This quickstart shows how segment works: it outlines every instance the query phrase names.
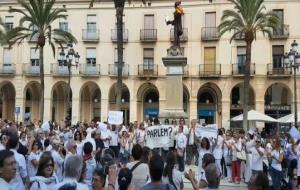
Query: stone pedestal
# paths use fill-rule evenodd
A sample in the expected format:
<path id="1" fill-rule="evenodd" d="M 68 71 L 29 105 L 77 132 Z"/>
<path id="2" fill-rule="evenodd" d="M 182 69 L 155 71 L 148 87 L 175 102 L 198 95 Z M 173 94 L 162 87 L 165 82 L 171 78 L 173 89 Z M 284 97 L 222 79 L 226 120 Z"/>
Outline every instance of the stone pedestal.
<path id="1" fill-rule="evenodd" d="M 165 88 L 166 88 L 166 96 L 165 109 L 161 110 L 159 116 L 161 120 L 168 118 L 169 119 L 177 119 L 182 117 L 184 118 L 188 118 L 188 115 L 184 112 L 183 107 L 183 88 L 182 77 L 184 69 L 184 65 L 185 67 L 187 63 L 187 58 L 183 56 L 182 52 L 181 52 L 180 48 L 174 46 L 170 48 L 166 51 L 168 52 L 167 57 L 163 57 L 162 60 L 164 65 L 167 69 L 167 76 Z"/>

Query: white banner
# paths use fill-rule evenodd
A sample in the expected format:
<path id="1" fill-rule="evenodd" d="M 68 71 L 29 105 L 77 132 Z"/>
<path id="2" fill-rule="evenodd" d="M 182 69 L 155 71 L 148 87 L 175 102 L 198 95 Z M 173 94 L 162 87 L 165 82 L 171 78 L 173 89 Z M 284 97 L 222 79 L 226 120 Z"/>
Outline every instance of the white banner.
<path id="1" fill-rule="evenodd" d="M 152 149 L 155 148 L 167 147 L 171 147 L 173 146 L 174 138 L 174 132 L 175 132 L 174 128 L 170 125 L 160 125 L 158 126 L 153 126 L 146 128 L 146 146 L 147 146 Z"/>
<path id="2" fill-rule="evenodd" d="M 209 137 L 216 138 L 217 138 L 218 133 L 218 129 L 216 124 L 209 124 L 211 125 L 199 126 L 201 125 L 196 125 L 195 131 L 195 135 L 198 137 L 204 137 L 211 138 Z"/>
<path id="3" fill-rule="evenodd" d="M 123 112 L 121 111 L 109 111 L 108 116 L 108 123 L 111 124 L 119 125 L 123 123 Z"/>
<path id="4" fill-rule="evenodd" d="M 298 140 L 300 139 L 300 133 L 297 128 L 296 129 L 294 125 L 290 130 L 289 133 L 291 136 L 292 137 Z"/>

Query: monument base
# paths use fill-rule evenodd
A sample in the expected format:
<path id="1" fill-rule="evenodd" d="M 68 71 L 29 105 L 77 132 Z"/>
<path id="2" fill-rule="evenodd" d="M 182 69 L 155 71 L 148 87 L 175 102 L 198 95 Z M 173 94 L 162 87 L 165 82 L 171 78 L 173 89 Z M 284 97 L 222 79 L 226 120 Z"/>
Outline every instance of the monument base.
<path id="1" fill-rule="evenodd" d="M 183 109 L 166 109 L 162 111 L 161 111 L 159 115 L 159 119 L 163 120 L 166 119 L 170 119 L 168 120 L 174 119 L 178 119 L 182 118 L 186 119 L 188 118 L 188 114 L 183 111 Z"/>

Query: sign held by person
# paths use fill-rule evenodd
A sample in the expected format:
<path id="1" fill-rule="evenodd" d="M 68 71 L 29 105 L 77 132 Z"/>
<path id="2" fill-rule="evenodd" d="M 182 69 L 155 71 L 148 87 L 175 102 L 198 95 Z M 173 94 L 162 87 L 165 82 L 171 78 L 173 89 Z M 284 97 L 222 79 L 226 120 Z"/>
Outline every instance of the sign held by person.
<path id="1" fill-rule="evenodd" d="M 218 129 L 216 124 L 210 124 L 208 125 L 203 126 L 197 125 L 196 126 L 195 131 L 195 135 L 198 137 L 216 138 L 217 138 L 218 133 Z"/>
<path id="2" fill-rule="evenodd" d="M 174 135 L 173 131 L 174 131 L 172 126 L 170 125 L 161 125 L 157 126 L 153 126 L 146 128 L 146 146 L 147 146 L 152 149 L 154 148 L 169 147 L 170 143 L 171 145 L 173 140 L 174 140 L 173 133 Z"/>
<path id="3" fill-rule="evenodd" d="M 121 111 L 109 111 L 108 116 L 108 122 L 109 124 L 120 125 L 123 123 L 123 112 Z"/>

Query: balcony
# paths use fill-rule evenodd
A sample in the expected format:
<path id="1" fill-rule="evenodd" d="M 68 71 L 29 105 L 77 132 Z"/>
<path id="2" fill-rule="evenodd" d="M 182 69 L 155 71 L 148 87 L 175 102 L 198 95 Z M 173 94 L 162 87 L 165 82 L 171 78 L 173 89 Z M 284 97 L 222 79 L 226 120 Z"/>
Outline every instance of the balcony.
<path id="1" fill-rule="evenodd" d="M 138 66 L 138 75 L 139 77 L 152 78 L 157 78 L 158 76 L 158 66 L 157 64 L 149 65 L 145 65 L 141 64 L 139 65 Z"/>
<path id="2" fill-rule="evenodd" d="M 284 24 L 280 26 L 275 30 L 273 32 L 271 38 L 273 40 L 284 40 L 288 38 L 289 36 L 289 25 L 286 25 Z"/>
<path id="3" fill-rule="evenodd" d="M 156 42 L 157 40 L 157 29 L 141 29 L 140 32 L 140 40 L 143 42 Z"/>
<path id="4" fill-rule="evenodd" d="M 292 70 L 289 68 L 281 67 L 283 66 L 274 67 L 273 63 L 269 64 L 268 65 L 268 69 L 267 73 L 268 77 L 290 77 L 292 74 Z"/>
<path id="5" fill-rule="evenodd" d="M 180 37 L 180 42 L 187 42 L 188 40 L 188 28 L 183 28 L 183 33 Z M 170 41 L 173 42 L 174 40 L 174 28 L 171 28 L 170 31 Z"/>
<path id="6" fill-rule="evenodd" d="M 79 67 L 80 67 L 79 70 L 79 74 L 83 77 L 100 77 L 100 65 L 98 64 L 94 65 L 88 64 L 80 64 Z"/>
<path id="7" fill-rule="evenodd" d="M 113 77 L 117 77 L 118 75 L 117 62 L 114 64 L 109 64 L 109 76 Z M 123 62 L 122 77 L 128 77 L 129 75 L 129 66 L 128 64 L 124 64 Z"/>
<path id="8" fill-rule="evenodd" d="M 82 40 L 85 42 L 95 42 L 95 43 L 99 42 L 99 30 L 97 29 L 83 29 L 82 32 Z"/>
<path id="9" fill-rule="evenodd" d="M 199 76 L 203 78 L 216 78 L 220 77 L 221 73 L 221 64 L 200 64 L 199 67 Z"/>
<path id="10" fill-rule="evenodd" d="M 69 75 L 69 73 L 68 68 L 66 64 L 60 65 L 57 63 L 52 63 L 51 65 L 51 69 L 50 71 L 53 76 L 58 77 L 68 77 Z"/>
<path id="11" fill-rule="evenodd" d="M 189 76 L 189 65 L 187 65 L 183 67 L 183 76 L 181 77 L 185 78 L 188 78 Z"/>
<path id="12" fill-rule="evenodd" d="M 112 42 L 117 42 L 117 29 L 112 29 L 111 32 L 111 38 Z M 123 29 L 123 42 L 126 43 L 128 42 L 128 29 Z"/>
<path id="13" fill-rule="evenodd" d="M 26 76 L 39 76 L 40 74 L 40 68 L 37 64 L 37 66 L 34 66 L 30 63 L 24 63 L 23 66 L 23 74 Z"/>
<path id="14" fill-rule="evenodd" d="M 215 41 L 219 40 L 220 36 L 217 28 L 215 27 L 203 27 L 201 31 L 201 40 L 204 41 Z"/>
<path id="15" fill-rule="evenodd" d="M 238 64 L 232 64 L 232 75 L 235 76 L 239 77 L 240 76 L 244 76 L 245 72 L 245 65 L 240 63 L 236 63 Z M 250 68 L 250 76 L 255 75 L 255 63 L 251 63 Z"/>
<path id="16" fill-rule="evenodd" d="M 14 76 L 16 72 L 15 68 L 15 64 L 11 63 L 8 64 L 8 63 L 4 64 L 1 64 L 0 69 L 0 76 Z"/>

